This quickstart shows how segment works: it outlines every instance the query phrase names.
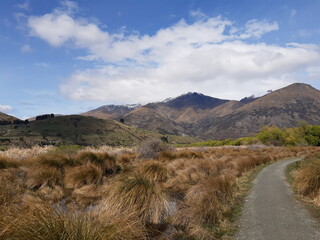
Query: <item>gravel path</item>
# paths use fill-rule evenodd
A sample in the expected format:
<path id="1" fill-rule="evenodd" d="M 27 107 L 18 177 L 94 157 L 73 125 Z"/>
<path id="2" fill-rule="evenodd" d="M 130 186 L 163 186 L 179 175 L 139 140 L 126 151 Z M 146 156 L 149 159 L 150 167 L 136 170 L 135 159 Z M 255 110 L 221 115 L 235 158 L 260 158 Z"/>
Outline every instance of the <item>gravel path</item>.
<path id="1" fill-rule="evenodd" d="M 245 203 L 242 216 L 239 221 L 239 231 L 234 239 L 243 240 L 320 240 L 320 227 L 310 216 L 308 212 L 303 208 L 295 198 L 289 185 L 285 180 L 285 169 L 288 164 L 300 160 L 299 157 L 294 159 L 280 161 L 266 167 L 260 172 L 254 182 L 254 185 L 249 196 L 245 199 Z"/>

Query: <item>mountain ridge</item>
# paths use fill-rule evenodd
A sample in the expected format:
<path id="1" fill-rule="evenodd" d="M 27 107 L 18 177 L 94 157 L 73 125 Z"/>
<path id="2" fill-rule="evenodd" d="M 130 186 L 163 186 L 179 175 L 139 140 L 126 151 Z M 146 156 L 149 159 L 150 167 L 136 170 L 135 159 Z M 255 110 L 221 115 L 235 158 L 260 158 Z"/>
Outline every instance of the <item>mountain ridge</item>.
<path id="1" fill-rule="evenodd" d="M 256 97 L 252 96 L 244 98 L 239 101 L 215 98 L 196 92 L 191 92 L 179 96 L 175 98 L 170 98 L 160 102 L 155 102 L 144 105 L 133 104 L 125 105 L 105 105 L 82 114 L 81 115 L 108 120 L 114 120 L 123 124 L 137 128 L 165 134 L 193 137 L 203 139 L 220 139 L 245 137 L 257 133 L 263 126 L 270 125 L 285 128 L 297 126 L 302 122 L 313 125 L 320 125 L 320 91 L 307 84 L 299 83 L 295 83 L 285 87 L 268 93 L 260 97 Z M 1 113 L 0 118 L 9 119 L 13 122 L 17 118 Z"/>
<path id="2" fill-rule="evenodd" d="M 117 115 L 117 118 L 121 118 L 125 124 L 166 134 L 166 133 L 191 136 L 206 139 L 214 139 L 235 138 L 247 136 L 256 133 L 265 125 L 273 125 L 281 127 L 292 127 L 303 121 L 312 124 L 320 124 L 320 117 L 318 117 L 320 105 L 320 91 L 307 84 L 301 83 L 294 83 L 285 87 L 268 93 L 260 97 L 246 97 L 238 101 L 236 100 L 219 99 L 195 92 L 190 92 L 179 96 L 175 98 L 170 98 L 160 102 L 150 103 L 139 107 L 122 115 Z"/>

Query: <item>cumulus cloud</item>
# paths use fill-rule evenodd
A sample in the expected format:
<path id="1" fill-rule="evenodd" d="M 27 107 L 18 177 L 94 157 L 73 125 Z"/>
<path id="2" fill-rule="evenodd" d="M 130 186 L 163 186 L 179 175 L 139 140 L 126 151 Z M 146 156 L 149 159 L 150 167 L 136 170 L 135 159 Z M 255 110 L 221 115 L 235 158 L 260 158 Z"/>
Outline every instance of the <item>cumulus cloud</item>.
<path id="1" fill-rule="evenodd" d="M 7 105 L 0 105 L 0 112 L 8 113 L 12 111 L 13 108 L 11 106 Z"/>
<path id="2" fill-rule="evenodd" d="M 28 24 L 32 35 L 41 38 L 49 44 L 55 47 L 69 46 L 87 50 L 88 55 L 78 57 L 77 59 L 92 61 L 100 60 L 99 66 L 92 69 L 80 69 L 65 80 L 60 89 L 63 94 L 75 100 L 98 100 L 116 103 L 143 102 L 159 100 L 189 91 L 197 91 L 217 97 L 230 98 L 239 98 L 253 94 L 259 95 L 264 93 L 269 89 L 275 89 L 296 81 L 296 76 L 302 72 L 307 73 L 306 69 L 318 64 L 320 60 L 319 50 L 308 45 L 291 44 L 284 46 L 269 45 L 258 40 L 265 34 L 279 29 L 278 23 L 270 21 L 253 19 L 240 27 L 230 20 L 222 17 L 210 17 L 198 10 L 190 13 L 193 19 L 190 23 L 183 19 L 173 25 L 160 29 L 153 35 L 134 33 L 127 34 L 120 30 L 115 33 L 104 31 L 96 24 L 92 23 L 85 19 L 74 16 L 70 12 L 59 9 L 42 16 L 32 16 L 28 18 Z"/>

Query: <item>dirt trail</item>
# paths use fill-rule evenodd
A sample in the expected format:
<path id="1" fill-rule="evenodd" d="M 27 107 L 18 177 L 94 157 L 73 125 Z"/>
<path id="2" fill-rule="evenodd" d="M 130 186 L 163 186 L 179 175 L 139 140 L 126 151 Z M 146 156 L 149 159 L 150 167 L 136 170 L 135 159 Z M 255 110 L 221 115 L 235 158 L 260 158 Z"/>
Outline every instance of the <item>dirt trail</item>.
<path id="1" fill-rule="evenodd" d="M 254 182 L 254 185 L 249 196 L 245 199 L 245 203 L 242 216 L 239 221 L 239 231 L 234 239 L 243 240 L 320 240 L 320 228 L 317 224 L 295 198 L 291 189 L 285 178 L 285 169 L 288 164 L 300 160 L 300 158 L 294 159 L 286 160 L 277 162 L 263 169 L 258 175 Z"/>

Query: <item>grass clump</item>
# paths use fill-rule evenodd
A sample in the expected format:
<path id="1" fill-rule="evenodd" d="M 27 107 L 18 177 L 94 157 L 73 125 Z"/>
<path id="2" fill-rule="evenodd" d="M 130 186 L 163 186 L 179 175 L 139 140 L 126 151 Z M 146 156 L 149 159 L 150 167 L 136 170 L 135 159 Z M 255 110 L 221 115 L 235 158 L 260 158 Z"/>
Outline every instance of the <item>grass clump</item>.
<path id="1" fill-rule="evenodd" d="M 159 182 L 163 182 L 167 180 L 168 176 L 168 170 L 165 164 L 161 162 L 152 160 L 142 163 L 138 168 L 138 174 L 140 174 L 151 181 Z"/>
<path id="2" fill-rule="evenodd" d="M 161 189 L 160 185 L 142 175 L 133 173 L 133 174 L 119 178 L 106 189 L 107 195 L 104 202 L 104 208 L 107 212 L 119 214 L 119 215 L 126 214 L 130 215 L 134 213 L 137 215 L 142 222 L 156 224 L 163 224 L 169 213 L 169 208 L 167 196 Z"/>
<path id="3" fill-rule="evenodd" d="M 27 176 L 27 180 L 26 185 L 27 185 L 29 189 L 38 189 L 45 186 L 52 187 L 56 185 L 61 185 L 62 181 L 62 174 L 60 171 L 53 167 L 40 167 L 38 168 L 33 168 L 28 170 Z"/>
<path id="4" fill-rule="evenodd" d="M 0 169 L 13 168 L 17 168 L 18 166 L 18 162 L 13 160 L 9 158 L 4 156 L 0 156 Z"/>
<path id="5" fill-rule="evenodd" d="M 101 184 L 102 182 L 102 177 L 103 177 L 101 168 L 91 163 L 86 163 L 86 164 L 68 169 L 69 170 L 65 173 L 64 182 L 66 187 L 69 188 L 78 188 L 85 185 L 92 184 Z"/>
<path id="6" fill-rule="evenodd" d="M 12 223 L 7 223 L 5 231 L 0 232 L 0 238 L 6 240 L 58 240 L 124 240 L 145 239 L 145 233 L 133 222 L 130 223 L 122 220 L 105 223 L 103 222 L 101 217 L 87 213 L 82 213 L 71 211 L 64 212 L 54 209 L 49 206 L 42 205 L 37 207 L 32 207 L 28 209 L 22 209 L 22 213 L 9 216 L 13 220 Z"/>
<path id="7" fill-rule="evenodd" d="M 96 153 L 89 151 L 81 151 L 76 157 L 76 158 L 79 162 L 86 163 L 90 163 L 100 167 L 104 170 L 104 173 L 108 175 L 116 173 L 119 169 L 119 168 L 116 163 L 116 157 L 107 153 Z"/>
<path id="8" fill-rule="evenodd" d="M 138 147 L 137 151 L 139 155 L 140 158 L 158 158 L 160 153 L 165 151 L 169 151 L 172 150 L 172 147 L 171 147 L 160 140 L 156 139 L 152 139 L 143 143 Z"/>
<path id="9" fill-rule="evenodd" d="M 312 159 L 314 160 L 305 161 L 301 163 L 299 168 L 293 173 L 293 184 L 294 186 L 300 194 L 311 199 L 311 200 L 315 200 L 320 207 L 320 159 Z"/>

